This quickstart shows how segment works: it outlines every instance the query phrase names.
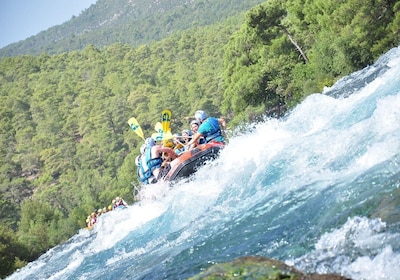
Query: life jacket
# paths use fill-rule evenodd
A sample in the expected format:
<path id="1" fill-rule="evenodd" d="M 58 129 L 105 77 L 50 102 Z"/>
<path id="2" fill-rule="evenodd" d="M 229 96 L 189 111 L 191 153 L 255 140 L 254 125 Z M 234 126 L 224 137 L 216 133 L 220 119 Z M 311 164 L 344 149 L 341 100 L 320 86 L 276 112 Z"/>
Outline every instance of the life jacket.
<path id="1" fill-rule="evenodd" d="M 206 135 L 202 135 L 205 137 L 206 143 L 208 143 L 213 140 L 215 139 L 216 141 L 223 142 L 223 138 L 219 124 L 219 123 L 218 119 L 210 117 L 203 122 L 203 124 L 207 123 L 211 129 Z M 217 141 L 216 138 L 219 138 Z"/>
<path id="2" fill-rule="evenodd" d="M 185 151 L 186 150 L 185 146 L 184 146 L 180 143 L 178 143 L 174 148 L 175 153 L 178 155 Z"/>
<path id="3" fill-rule="evenodd" d="M 118 203 L 117 207 L 122 206 L 126 206 L 126 205 L 125 201 L 121 199 Z"/>
<path id="4" fill-rule="evenodd" d="M 95 216 L 91 218 L 90 222 L 90 226 L 94 225 L 96 223 L 97 219 L 97 217 Z"/>
<path id="5" fill-rule="evenodd" d="M 205 144 L 206 143 L 206 139 L 204 137 L 200 137 L 198 140 L 198 143 L 201 144 Z"/>
<path id="6" fill-rule="evenodd" d="M 142 155 L 140 162 L 139 160 L 139 165 L 137 169 L 137 174 L 140 181 L 145 184 L 154 183 L 154 177 L 152 173 L 154 169 L 160 168 L 162 164 L 162 158 L 160 157 L 152 159 L 151 154 L 151 146 L 147 146 L 145 150 L 144 156 Z"/>

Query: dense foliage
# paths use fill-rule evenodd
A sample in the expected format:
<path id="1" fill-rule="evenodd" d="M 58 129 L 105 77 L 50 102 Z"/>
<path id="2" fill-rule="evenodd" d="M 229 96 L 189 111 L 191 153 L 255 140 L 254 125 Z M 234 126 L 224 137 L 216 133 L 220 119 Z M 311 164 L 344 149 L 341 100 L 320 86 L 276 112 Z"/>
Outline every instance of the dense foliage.
<path id="1" fill-rule="evenodd" d="M 177 33 L 161 41 L 135 47 L 125 44 L 114 44 L 101 49 L 89 44 L 81 51 L 65 52 L 57 55 L 23 56 L 4 58 L 0 61 L 0 146 L 0 207 L 1 211 L 0 242 L 1 275 L 5 275 L 41 254 L 49 248 L 67 239 L 84 226 L 85 218 L 92 210 L 109 204 L 112 197 L 121 196 L 131 203 L 135 200 L 131 192 L 136 181 L 134 159 L 142 140 L 130 130 L 126 120 L 133 116 L 137 118 L 147 136 L 154 132 L 154 124 L 159 121 L 162 109 L 170 108 L 174 115 L 172 128 L 176 131 L 186 128 L 194 111 L 200 108 L 212 115 L 226 114 L 231 124 L 257 119 L 261 114 L 280 115 L 279 109 L 290 108 L 310 93 L 319 92 L 340 77 L 371 63 L 380 55 L 399 43 L 400 18 L 400 1 L 374 1 L 366 3 L 359 0 L 340 1 L 326 0 L 271 0 L 248 11 L 243 19 L 231 18 L 215 25 Z"/>
<path id="2" fill-rule="evenodd" d="M 293 106 L 309 94 L 322 91 L 323 87 L 332 85 L 338 78 L 373 63 L 380 55 L 389 49 L 398 45 L 400 28 L 399 1 L 378 0 L 366 2 L 359 0 L 342 1 L 324 0 L 290 0 L 286 1 L 270 0 L 266 3 L 258 6 L 247 13 L 245 23 L 227 45 L 225 55 L 225 81 L 224 100 L 222 109 L 225 114 L 234 115 L 236 119 L 246 119 L 252 112 L 264 112 L 271 109 L 279 115 L 282 105 Z"/>
<path id="3" fill-rule="evenodd" d="M 167 108 L 171 109 L 175 117 L 172 121 L 172 127 L 176 132 L 189 126 L 190 118 L 196 109 L 203 108 L 211 114 L 218 114 L 222 97 L 219 90 L 221 82 L 223 47 L 236 26 L 227 22 L 211 28 L 205 28 L 171 37 L 161 42 L 142 46 L 135 49 L 127 45 L 115 44 L 101 50 L 89 45 L 81 52 L 64 53 L 59 55 L 24 56 L 3 59 L 0 63 L 0 98 L 3 105 L 0 110 L 1 120 L 1 168 L 0 187 L 2 215 L 2 223 L 17 230 L 18 239 L 26 248 L 25 260 L 30 260 L 56 244 L 68 238 L 85 225 L 85 217 L 94 210 L 108 205 L 113 197 L 122 196 L 129 203 L 133 202 L 133 184 L 137 183 L 134 160 L 142 141 L 129 127 L 126 121 L 134 115 L 140 123 L 147 137 L 154 132 L 154 124 L 161 119 L 161 110 Z M 216 29 L 219 36 L 214 37 Z"/>
<path id="4" fill-rule="evenodd" d="M 265 0 L 211 0 L 190 0 L 186 1 L 178 0 L 98 0 L 95 4 L 85 10 L 77 17 L 72 17 L 69 21 L 51 28 L 27 39 L 10 45 L 0 49 L 0 58 L 28 54 L 40 55 L 43 51 L 49 54 L 56 54 L 84 49 L 88 44 L 99 48 L 116 43 L 128 44 L 135 47 L 168 37 L 175 32 L 187 30 L 192 28 L 206 26 L 243 12 Z"/>

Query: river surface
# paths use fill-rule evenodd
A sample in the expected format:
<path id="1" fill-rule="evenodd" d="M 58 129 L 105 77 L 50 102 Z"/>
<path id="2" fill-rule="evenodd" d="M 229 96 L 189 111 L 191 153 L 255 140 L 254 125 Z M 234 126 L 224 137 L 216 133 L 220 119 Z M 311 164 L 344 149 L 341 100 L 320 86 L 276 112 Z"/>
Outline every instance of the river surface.
<path id="1" fill-rule="evenodd" d="M 383 208 L 399 194 L 400 179 L 400 48 L 395 48 L 384 55 L 373 65 L 340 80 L 337 84 L 321 93 L 311 95 L 288 115 L 280 120 L 268 119 L 261 123 L 253 124 L 231 138 L 218 159 L 200 169 L 190 181 L 180 182 L 172 187 L 163 184 L 153 185 L 140 191 L 141 201 L 122 210 L 109 212 L 101 217 L 92 231 L 82 230 L 65 243 L 55 247 L 24 268 L 11 275 L 8 279 L 184 279 L 199 273 L 215 263 L 227 262 L 242 256 L 263 256 L 277 259 L 306 272 L 335 273 L 355 279 L 400 279 L 400 226 L 394 215 L 399 216 L 399 204 Z"/>

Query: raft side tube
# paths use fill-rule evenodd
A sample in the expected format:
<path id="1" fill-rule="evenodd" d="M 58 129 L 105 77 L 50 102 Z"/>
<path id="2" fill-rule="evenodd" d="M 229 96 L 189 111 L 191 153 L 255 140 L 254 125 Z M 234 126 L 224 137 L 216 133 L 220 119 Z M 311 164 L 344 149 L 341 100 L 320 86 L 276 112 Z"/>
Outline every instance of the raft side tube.
<path id="1" fill-rule="evenodd" d="M 225 146 L 219 143 L 206 143 L 208 144 L 203 144 L 189 151 L 182 153 L 176 160 L 171 169 L 167 174 L 164 179 L 166 181 L 173 181 L 177 179 L 182 178 L 188 177 L 197 171 L 200 167 L 204 165 L 206 161 L 213 160 L 217 158 L 221 149 Z"/>

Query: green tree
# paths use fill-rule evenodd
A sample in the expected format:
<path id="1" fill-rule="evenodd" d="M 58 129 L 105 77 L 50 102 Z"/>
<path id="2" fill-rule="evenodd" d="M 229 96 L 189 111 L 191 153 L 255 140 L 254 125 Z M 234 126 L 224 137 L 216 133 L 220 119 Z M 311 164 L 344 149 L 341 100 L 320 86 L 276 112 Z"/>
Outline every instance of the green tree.
<path id="1" fill-rule="evenodd" d="M 0 277 L 3 279 L 17 269 L 20 268 L 27 263 L 21 260 L 26 260 L 26 249 L 19 243 L 17 239 L 14 231 L 10 229 L 7 225 L 0 223 L 0 264 L 1 262 L 0 271 Z"/>
<path id="2" fill-rule="evenodd" d="M 28 257 L 31 261 L 49 248 L 66 239 L 61 240 L 51 237 L 56 234 L 57 226 L 55 226 L 59 220 L 64 218 L 61 212 L 51 207 L 48 202 L 42 202 L 35 200 L 25 200 L 21 206 L 21 220 L 17 234 L 20 242 L 24 243 L 29 252 Z"/>

